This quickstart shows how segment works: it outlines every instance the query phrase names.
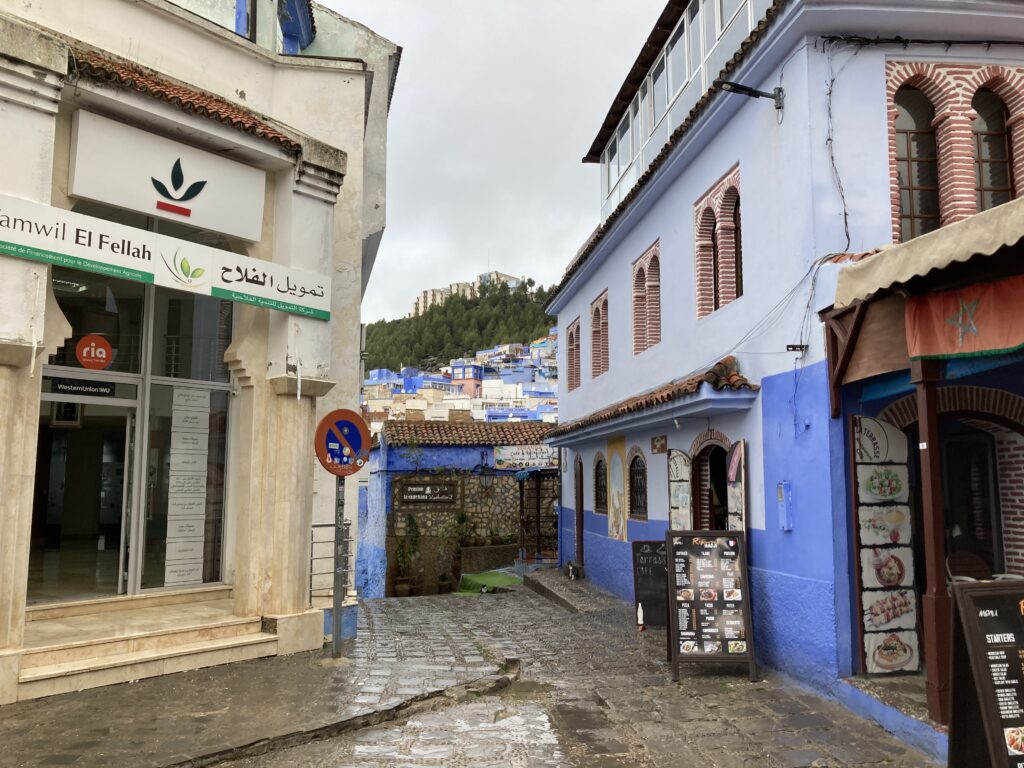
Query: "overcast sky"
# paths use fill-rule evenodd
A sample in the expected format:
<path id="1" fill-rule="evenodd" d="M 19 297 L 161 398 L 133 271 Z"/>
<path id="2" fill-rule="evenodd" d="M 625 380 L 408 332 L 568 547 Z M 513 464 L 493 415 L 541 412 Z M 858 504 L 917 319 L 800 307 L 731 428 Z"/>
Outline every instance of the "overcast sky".
<path id="1" fill-rule="evenodd" d="M 404 48 L 390 119 L 386 231 L 363 304 L 364 323 L 408 314 L 419 290 L 468 280 L 489 269 L 531 277 L 545 286 L 557 282 L 570 259 L 599 220 L 598 167 L 581 163 L 622 81 L 665 4 L 663 0 L 319 0 L 343 14 L 366 25 Z"/>

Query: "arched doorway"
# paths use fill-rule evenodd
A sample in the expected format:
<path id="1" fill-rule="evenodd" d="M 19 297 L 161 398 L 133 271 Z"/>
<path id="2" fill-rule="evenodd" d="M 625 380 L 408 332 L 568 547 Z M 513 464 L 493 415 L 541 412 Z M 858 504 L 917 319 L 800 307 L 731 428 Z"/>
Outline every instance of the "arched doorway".
<path id="1" fill-rule="evenodd" d="M 732 444 L 726 435 L 717 430 L 709 429 L 697 436 L 691 447 L 692 467 L 693 523 L 695 530 L 728 530 L 729 526 L 727 455 Z"/>

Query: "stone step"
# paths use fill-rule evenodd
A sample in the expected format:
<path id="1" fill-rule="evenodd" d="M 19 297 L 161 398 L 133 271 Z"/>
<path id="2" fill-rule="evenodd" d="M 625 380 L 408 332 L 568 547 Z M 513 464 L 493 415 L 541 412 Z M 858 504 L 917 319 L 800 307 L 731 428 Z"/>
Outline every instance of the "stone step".
<path id="1" fill-rule="evenodd" d="M 201 587 L 175 591 L 163 591 L 156 593 L 131 596 L 118 596 L 62 603 L 49 603 L 27 606 L 25 618 L 26 622 L 41 621 L 80 615 L 116 611 L 130 611 L 148 607 L 164 606 L 229 599 L 232 593 L 232 586 L 217 585 L 209 587 Z"/>
<path id="2" fill-rule="evenodd" d="M 118 655 L 72 661 L 27 669 L 19 674 L 18 701 L 26 700 L 183 671 L 275 655 L 277 650 L 277 636 L 261 632 L 256 634 L 224 638 Z"/>
<path id="3" fill-rule="evenodd" d="M 91 659 L 98 661 L 107 658 L 223 639 L 255 635 L 261 632 L 261 619 L 257 617 L 242 617 L 228 616 L 194 620 L 186 625 L 162 629 L 119 632 L 116 636 L 64 641 L 25 649 L 22 655 L 21 668 L 22 672 L 32 669 Z"/>

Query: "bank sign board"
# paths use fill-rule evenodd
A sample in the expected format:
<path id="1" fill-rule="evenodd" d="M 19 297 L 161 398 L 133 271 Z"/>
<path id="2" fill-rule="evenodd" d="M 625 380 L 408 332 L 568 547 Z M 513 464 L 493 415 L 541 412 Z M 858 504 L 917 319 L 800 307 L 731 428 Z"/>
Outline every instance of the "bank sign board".
<path id="1" fill-rule="evenodd" d="M 330 320 L 330 277 L 252 258 L 92 217 L 0 194 L 0 253 L 21 258 L 253 305 L 323 320 Z"/>
<path id="2" fill-rule="evenodd" d="M 69 192 L 73 196 L 253 241 L 261 240 L 266 179 L 264 171 L 79 109 L 73 114 Z"/>

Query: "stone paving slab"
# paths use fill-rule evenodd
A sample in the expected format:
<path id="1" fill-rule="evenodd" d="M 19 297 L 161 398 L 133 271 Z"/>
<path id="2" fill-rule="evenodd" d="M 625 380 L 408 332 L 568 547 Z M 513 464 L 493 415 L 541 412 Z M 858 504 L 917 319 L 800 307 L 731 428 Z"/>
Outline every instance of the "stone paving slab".
<path id="1" fill-rule="evenodd" d="M 607 610 L 610 601 L 619 601 L 616 597 L 583 579 L 568 579 L 559 568 L 541 568 L 523 575 L 523 585 L 574 613 L 583 613 Z"/>
<path id="2" fill-rule="evenodd" d="M 84 768 L 168 766 L 264 740 L 317 729 L 387 710 L 499 672 L 498 660 L 461 626 L 447 627 L 443 619 L 402 610 L 401 600 L 367 602 L 361 609 L 357 639 L 346 644 L 345 658 L 333 661 L 326 650 L 219 666 L 0 707 L 0 764 L 6 768 L 34 768 L 57 765 Z"/>
<path id="3" fill-rule="evenodd" d="M 874 724 L 860 719 L 845 709 L 770 676 L 754 684 L 746 679 L 746 669 L 686 668 L 682 681 L 673 685 L 664 657 L 664 632 L 636 632 L 630 605 L 589 591 L 590 610 L 575 614 L 526 589 L 511 593 L 467 598 L 444 596 L 393 601 L 387 616 L 414 633 L 419 626 L 448 627 L 448 632 L 522 663 L 520 681 L 501 693 L 410 720 L 229 764 L 234 768 L 360 767 L 448 766 L 452 768 L 489 768 L 493 766 L 577 766 L 589 768 L 883 768 L 932 768 L 936 765 Z"/>

